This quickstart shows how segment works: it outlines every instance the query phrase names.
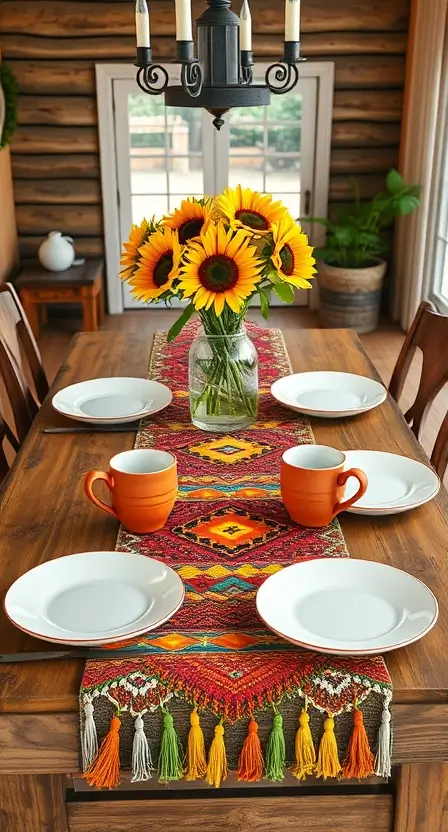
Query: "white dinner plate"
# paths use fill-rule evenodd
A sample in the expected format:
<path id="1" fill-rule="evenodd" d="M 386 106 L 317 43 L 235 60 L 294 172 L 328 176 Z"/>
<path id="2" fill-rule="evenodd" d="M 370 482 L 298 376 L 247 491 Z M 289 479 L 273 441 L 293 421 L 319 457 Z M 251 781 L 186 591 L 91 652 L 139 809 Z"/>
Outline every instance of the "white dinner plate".
<path id="1" fill-rule="evenodd" d="M 167 386 L 156 381 L 140 378 L 112 377 L 93 379 L 72 385 L 61 390 L 54 395 L 52 402 L 54 409 L 65 416 L 82 422 L 111 425 L 130 422 L 149 417 L 167 407 L 172 400 L 172 393 Z"/>
<path id="2" fill-rule="evenodd" d="M 368 486 L 365 493 L 348 511 L 358 514 L 373 515 L 394 515 L 420 506 L 433 499 L 440 489 L 440 480 L 432 468 L 417 461 L 400 455 L 378 451 L 364 450 L 344 451 L 346 458 L 345 469 L 357 467 L 366 473 L 368 480 Z M 358 485 L 354 480 L 349 479 L 345 491 L 345 499 L 352 497 L 356 492 Z"/>
<path id="3" fill-rule="evenodd" d="M 327 371 L 317 371 L 294 374 L 278 379 L 271 387 L 272 396 L 283 405 L 295 411 L 309 415 L 327 418 L 337 418 L 356 415 L 367 411 L 383 403 L 387 396 L 387 391 L 382 384 L 370 378 L 350 373 Z"/>
<path id="4" fill-rule="evenodd" d="M 294 564 L 270 576 L 258 590 L 256 602 L 259 615 L 269 628 L 290 642 L 319 652 L 342 655 L 364 655 L 387 652 L 417 641 L 431 629 L 437 620 L 438 608 L 436 598 L 426 585 L 404 571 L 379 563 L 349 558 L 321 558 Z"/>
<path id="5" fill-rule="evenodd" d="M 46 641 L 75 645 L 98 645 L 117 642 L 139 635 L 158 627 L 172 616 L 182 604 L 184 597 L 184 584 L 175 571 L 161 562 L 149 557 L 118 552 L 103 551 L 69 555 L 41 564 L 22 575 L 8 590 L 4 604 L 6 614 L 19 629 Z"/>

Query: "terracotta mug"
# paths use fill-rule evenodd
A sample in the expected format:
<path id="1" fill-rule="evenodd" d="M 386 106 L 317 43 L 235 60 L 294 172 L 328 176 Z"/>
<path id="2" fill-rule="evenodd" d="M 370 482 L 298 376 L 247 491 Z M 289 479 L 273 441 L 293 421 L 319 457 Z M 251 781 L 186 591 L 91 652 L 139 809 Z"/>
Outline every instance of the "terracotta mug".
<path id="1" fill-rule="evenodd" d="M 164 526 L 173 508 L 176 499 L 178 483 L 176 458 L 169 452 L 156 449 L 135 449 L 115 455 L 109 462 L 109 472 L 101 471 L 90 471 L 85 478 L 85 493 L 94 504 L 120 520 L 124 527 L 133 533 L 144 533 L 157 531 Z M 105 481 L 111 493 L 111 507 L 100 499 L 93 493 L 93 485 L 98 480 Z"/>
<path id="2" fill-rule="evenodd" d="M 342 452 L 334 448 L 322 445 L 302 445 L 290 448 L 282 454 L 280 478 L 282 500 L 292 520 L 300 525 L 312 527 L 323 527 L 329 524 L 337 514 L 345 510 L 362 497 L 367 488 L 367 477 L 361 470 L 354 468 L 344 471 L 346 457 Z M 346 481 L 352 476 L 359 480 L 359 489 L 353 497 L 343 501 Z"/>

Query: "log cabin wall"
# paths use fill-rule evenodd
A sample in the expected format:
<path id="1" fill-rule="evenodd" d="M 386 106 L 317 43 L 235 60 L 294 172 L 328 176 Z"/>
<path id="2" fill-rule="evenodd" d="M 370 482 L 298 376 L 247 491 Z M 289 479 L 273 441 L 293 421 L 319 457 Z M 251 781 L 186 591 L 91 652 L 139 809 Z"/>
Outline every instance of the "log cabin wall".
<path id="1" fill-rule="evenodd" d="M 18 246 L 12 180 L 10 153 L 9 147 L 4 147 L 0 152 L 0 282 L 8 280 L 14 272 L 18 264 Z M 0 62 L 2 59 L 0 41 Z"/>
<path id="2" fill-rule="evenodd" d="M 12 164 L 20 248 L 23 259 L 35 255 L 39 242 L 48 231 L 58 229 L 75 237 L 79 255 L 95 255 L 104 251 L 94 65 L 98 62 L 133 62 L 135 49 L 133 0 L 100 1 L 78 0 L 3 0 L 1 24 L 4 58 L 14 71 L 20 86 L 19 123 L 12 145 Z M 333 60 L 336 68 L 331 165 L 330 204 L 350 199 L 350 176 L 357 175 L 362 197 L 369 198 L 382 186 L 386 172 L 398 162 L 409 7 L 409 0 L 302 0 L 303 55 L 311 60 Z M 284 0 L 251 0 L 255 56 L 267 60 L 278 56 L 283 46 Z M 173 59 L 175 47 L 174 0 L 150 0 L 152 55 L 158 61 Z M 193 0 L 193 19 L 201 13 L 204 0 Z"/>

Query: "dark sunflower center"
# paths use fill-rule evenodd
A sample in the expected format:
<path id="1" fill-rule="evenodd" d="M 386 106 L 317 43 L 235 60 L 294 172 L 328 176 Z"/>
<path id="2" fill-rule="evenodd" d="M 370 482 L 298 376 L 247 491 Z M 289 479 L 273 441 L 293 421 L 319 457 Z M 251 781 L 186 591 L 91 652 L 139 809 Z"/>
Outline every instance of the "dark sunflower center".
<path id="1" fill-rule="evenodd" d="M 170 252 L 162 256 L 159 260 L 157 264 L 154 269 L 153 278 L 155 285 L 159 288 L 169 281 L 169 275 L 173 267 L 173 256 Z"/>
<path id="2" fill-rule="evenodd" d="M 258 212 L 241 209 L 236 212 L 235 218 L 238 219 L 245 225 L 256 230 L 269 230 L 269 224 L 265 217 Z"/>
<path id="3" fill-rule="evenodd" d="M 188 220 L 181 225 L 178 230 L 179 240 L 181 244 L 185 244 L 188 240 L 199 235 L 202 228 L 204 221 L 203 217 L 196 219 Z"/>
<path id="4" fill-rule="evenodd" d="M 218 293 L 223 292 L 234 287 L 238 281 L 238 269 L 234 261 L 230 258 L 224 255 L 213 255 L 202 262 L 199 268 L 199 275 L 201 283 L 207 290 Z"/>
<path id="5" fill-rule="evenodd" d="M 289 245 L 285 244 L 280 251 L 280 257 L 282 265 L 282 271 L 287 275 L 291 275 L 294 270 L 294 255 L 292 250 Z"/>

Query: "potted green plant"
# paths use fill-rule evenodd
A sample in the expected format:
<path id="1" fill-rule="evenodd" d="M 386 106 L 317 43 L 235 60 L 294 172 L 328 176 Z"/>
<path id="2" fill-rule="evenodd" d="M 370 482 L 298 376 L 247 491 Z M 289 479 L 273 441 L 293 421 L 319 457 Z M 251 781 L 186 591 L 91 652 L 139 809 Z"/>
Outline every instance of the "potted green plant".
<path id="1" fill-rule="evenodd" d="M 360 333 L 371 332 L 377 328 L 379 315 L 383 280 L 387 266 L 382 256 L 389 246 L 384 237 L 384 230 L 390 227 L 395 217 L 412 213 L 420 204 L 420 186 L 407 184 L 397 170 L 391 170 L 387 176 L 386 189 L 378 194 L 368 204 L 360 201 L 358 183 L 353 179 L 355 200 L 353 206 L 337 211 L 335 219 L 313 218 L 307 221 L 323 224 L 327 229 L 325 246 L 315 250 L 318 258 L 319 315 L 321 326 L 350 328 Z"/>

